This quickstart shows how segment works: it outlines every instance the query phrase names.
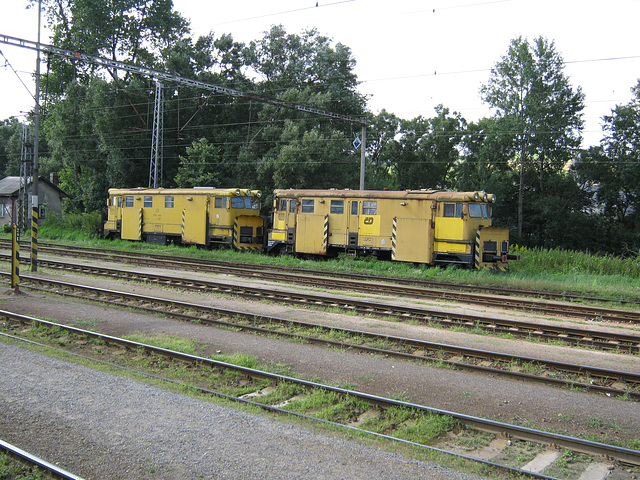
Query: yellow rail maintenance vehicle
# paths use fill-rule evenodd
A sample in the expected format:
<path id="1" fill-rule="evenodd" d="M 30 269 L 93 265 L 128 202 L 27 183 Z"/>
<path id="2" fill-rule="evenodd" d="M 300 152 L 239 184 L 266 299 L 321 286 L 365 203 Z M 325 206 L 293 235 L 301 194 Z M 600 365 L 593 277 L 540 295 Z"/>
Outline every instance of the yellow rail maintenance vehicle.
<path id="1" fill-rule="evenodd" d="M 482 192 L 449 192 L 433 190 L 379 191 L 331 190 L 274 190 L 273 226 L 268 235 L 267 250 L 304 254 L 334 256 L 342 252 L 350 254 L 371 254 L 392 260 L 442 266 L 455 265 L 504 271 L 508 270 L 508 260 L 518 259 L 517 255 L 509 255 L 509 229 L 491 226 L 491 209 L 496 196 Z"/>
<path id="2" fill-rule="evenodd" d="M 229 247 L 239 250 L 264 251 L 265 225 L 264 219 L 260 214 L 260 204 L 261 192 L 248 189 L 226 188 L 157 189 L 147 188 L 135 188 L 133 189 L 109 189 L 108 210 L 108 218 L 104 225 L 104 236 L 108 238 L 116 238 L 160 244 L 175 243 L 192 244 L 210 247 Z"/>

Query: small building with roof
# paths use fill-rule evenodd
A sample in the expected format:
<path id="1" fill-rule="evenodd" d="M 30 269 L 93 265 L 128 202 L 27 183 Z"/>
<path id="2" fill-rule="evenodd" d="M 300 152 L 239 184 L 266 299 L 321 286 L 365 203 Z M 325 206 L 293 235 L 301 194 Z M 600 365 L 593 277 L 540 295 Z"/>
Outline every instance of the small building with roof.
<path id="1" fill-rule="evenodd" d="M 26 204 L 26 209 L 22 210 L 25 217 L 22 221 L 26 222 L 31 220 L 31 177 L 27 178 L 26 186 L 23 178 L 19 176 L 8 176 L 0 179 L 0 226 L 14 223 L 18 223 L 22 205 Z M 53 213 L 58 214 L 62 214 L 62 200 L 68 195 L 59 188 L 55 180 L 56 176 L 52 174 L 51 181 L 39 176 L 38 191 L 38 219 L 45 219 Z"/>

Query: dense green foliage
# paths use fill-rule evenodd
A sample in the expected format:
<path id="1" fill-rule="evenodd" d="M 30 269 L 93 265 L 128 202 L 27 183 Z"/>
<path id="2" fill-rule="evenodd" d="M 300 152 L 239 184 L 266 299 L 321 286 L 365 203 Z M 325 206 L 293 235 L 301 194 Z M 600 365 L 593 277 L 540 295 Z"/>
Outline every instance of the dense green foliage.
<path id="1" fill-rule="evenodd" d="M 250 43 L 236 42 L 230 34 L 190 37 L 188 22 L 175 12 L 171 0 L 116 0 L 106 4 L 89 0 L 43 0 L 54 45 L 159 70 L 261 96 L 367 119 L 366 189 L 431 188 L 495 192 L 494 224 L 513 228 L 512 242 L 531 247 L 599 252 L 635 258 L 640 250 L 640 221 L 637 202 L 640 197 L 640 83 L 633 89 L 634 100 L 627 105 L 617 105 L 606 118 L 602 146 L 580 151 L 584 96 L 579 86 L 574 88 L 564 73 L 564 62 L 553 41 L 540 37 L 533 39 L 515 38 L 497 62 L 479 94 L 496 114 L 471 123 L 441 104 L 430 118 L 402 119 L 385 110 L 373 115 L 359 91 L 352 50 L 312 29 L 292 34 L 278 24 Z M 360 151 L 352 143 L 361 126 L 253 100 L 217 94 L 165 81 L 163 187 L 215 186 L 257 188 L 266 193 L 264 204 L 267 210 L 273 188 L 359 188 Z M 51 57 L 42 83 L 46 84 L 40 174 L 59 173 L 60 188 L 68 194 L 66 213 L 79 214 L 103 210 L 108 187 L 135 187 L 148 185 L 155 85 L 149 78 Z M 0 123 L 0 172 L 10 176 L 18 174 L 22 125 L 13 120 Z"/>

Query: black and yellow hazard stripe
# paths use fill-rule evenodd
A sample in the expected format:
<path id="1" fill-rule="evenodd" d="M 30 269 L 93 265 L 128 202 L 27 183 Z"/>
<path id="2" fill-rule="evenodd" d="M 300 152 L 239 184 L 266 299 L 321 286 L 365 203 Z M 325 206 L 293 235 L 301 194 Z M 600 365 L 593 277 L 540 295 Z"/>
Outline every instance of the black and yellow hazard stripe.
<path id="1" fill-rule="evenodd" d="M 142 240 L 143 219 L 143 212 L 142 208 L 140 209 L 139 210 L 139 214 L 138 233 L 138 240 Z"/>
<path id="2" fill-rule="evenodd" d="M 17 237 L 17 229 L 16 225 L 13 225 L 12 230 L 12 267 L 11 284 L 11 288 L 17 291 L 19 288 L 19 282 L 20 278 L 19 267 L 20 262 L 19 249 L 20 249 Z"/>
<path id="3" fill-rule="evenodd" d="M 481 256 L 480 241 L 480 231 L 479 229 L 476 233 L 475 248 L 474 252 L 475 258 L 475 267 L 476 269 L 480 269 Z"/>
<path id="4" fill-rule="evenodd" d="M 237 216 L 234 222 L 234 223 L 232 231 L 232 247 L 237 250 L 240 250 L 239 239 L 239 228 Z"/>
<path id="5" fill-rule="evenodd" d="M 393 217 L 392 231 L 391 252 L 391 260 L 395 260 L 396 255 L 397 235 L 397 217 Z"/>
<path id="6" fill-rule="evenodd" d="M 326 253 L 328 249 L 329 237 L 329 216 L 325 215 L 324 221 L 323 238 L 323 251 Z"/>
<path id="7" fill-rule="evenodd" d="M 38 250 L 37 246 L 38 240 L 38 222 L 39 216 L 38 209 L 37 205 L 32 208 L 32 224 L 31 247 L 31 271 L 36 272 L 37 270 L 37 258 Z"/>

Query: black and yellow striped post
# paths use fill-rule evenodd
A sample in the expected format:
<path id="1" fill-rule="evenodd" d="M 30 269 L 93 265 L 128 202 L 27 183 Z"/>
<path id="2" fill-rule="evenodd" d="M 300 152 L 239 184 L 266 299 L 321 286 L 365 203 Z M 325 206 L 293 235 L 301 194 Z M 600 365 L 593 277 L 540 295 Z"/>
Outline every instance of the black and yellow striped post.
<path id="1" fill-rule="evenodd" d="M 391 259 L 394 260 L 396 259 L 397 234 L 397 233 L 397 217 L 393 217 L 392 232 Z"/>
<path id="2" fill-rule="evenodd" d="M 36 273 L 37 269 L 37 256 L 38 250 L 37 246 L 38 240 L 38 197 L 34 195 L 32 198 L 32 223 L 31 246 L 31 271 Z"/>
<path id="3" fill-rule="evenodd" d="M 184 241 L 185 235 L 185 228 L 186 214 L 186 210 L 184 209 L 182 210 L 181 221 L 181 240 Z"/>
<path id="4" fill-rule="evenodd" d="M 16 292 L 19 291 L 19 245 L 17 237 L 17 226 L 14 224 L 12 227 L 12 251 L 11 274 L 11 288 L 15 290 Z"/>
<path id="5" fill-rule="evenodd" d="M 323 232 L 323 251 L 325 255 L 327 254 L 329 242 L 329 216 L 325 215 L 324 219 Z"/>
<path id="6" fill-rule="evenodd" d="M 234 222 L 232 230 L 232 239 L 231 244 L 232 248 L 236 250 L 240 250 L 239 231 L 238 218 L 236 217 L 234 221 Z"/>
<path id="7" fill-rule="evenodd" d="M 475 269 L 480 269 L 480 265 L 482 258 L 480 234 L 479 228 L 476 234 L 475 246 L 474 253 L 474 261 Z"/>

